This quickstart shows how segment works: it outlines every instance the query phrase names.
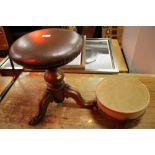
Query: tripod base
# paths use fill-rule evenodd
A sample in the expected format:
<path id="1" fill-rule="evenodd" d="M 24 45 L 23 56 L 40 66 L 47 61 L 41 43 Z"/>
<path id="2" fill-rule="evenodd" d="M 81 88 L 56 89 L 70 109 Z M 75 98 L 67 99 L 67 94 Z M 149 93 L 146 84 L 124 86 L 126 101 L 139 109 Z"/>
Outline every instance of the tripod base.
<path id="1" fill-rule="evenodd" d="M 69 97 L 73 98 L 76 102 L 76 103 L 85 108 L 91 108 L 97 103 L 94 101 L 85 102 L 80 93 L 72 88 L 67 83 L 66 85 L 63 79 L 64 79 L 64 75 L 62 71 L 57 69 L 50 69 L 52 70 L 47 70 L 45 73 L 44 78 L 47 83 L 47 87 L 45 92 L 39 104 L 39 110 L 37 115 L 33 117 L 31 121 L 28 123 L 31 125 L 35 125 L 39 123 L 42 120 L 46 113 L 49 103 L 55 101 L 56 103 L 60 103 L 64 101 L 64 99 Z"/>

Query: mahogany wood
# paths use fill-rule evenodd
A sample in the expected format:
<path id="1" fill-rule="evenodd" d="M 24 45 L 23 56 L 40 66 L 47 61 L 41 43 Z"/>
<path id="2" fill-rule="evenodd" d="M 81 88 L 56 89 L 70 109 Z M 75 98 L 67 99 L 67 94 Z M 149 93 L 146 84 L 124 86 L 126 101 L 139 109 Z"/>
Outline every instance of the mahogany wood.
<path id="1" fill-rule="evenodd" d="M 46 88 L 46 84 L 43 78 L 42 79 L 43 73 L 36 72 L 30 73 L 25 72 L 21 74 L 2 101 L 0 105 L 0 128 L 19 128 L 38 129 L 36 128 L 43 129 L 47 128 L 61 129 L 65 128 L 66 129 L 87 129 L 97 129 L 102 128 L 100 129 L 111 128 L 127 128 L 150 129 L 155 129 L 155 75 L 151 75 L 145 74 L 146 75 L 138 74 L 123 74 L 126 76 L 130 76 L 134 77 L 139 80 L 146 85 L 149 90 L 150 94 L 150 103 L 145 113 L 140 120 L 136 120 L 131 122 L 127 122 L 124 127 L 121 123 L 108 117 L 104 115 L 106 114 L 102 114 L 95 110 L 84 108 L 74 103 L 76 102 L 70 98 L 65 98 L 62 106 L 59 106 L 53 114 L 54 104 L 49 104 L 46 113 L 46 115 L 40 123 L 35 126 L 31 126 L 27 124 L 30 119 L 34 113 L 37 113 L 38 107 L 38 103 L 43 93 Z M 110 77 L 114 75 L 96 74 L 65 74 L 64 78 L 65 82 L 74 87 L 80 92 L 85 101 L 94 100 L 95 98 L 95 93 L 96 87 L 100 81 L 104 79 L 104 77 Z"/>
<path id="2" fill-rule="evenodd" d="M 0 128 L 22 128 L 35 129 L 39 128 L 40 129 L 44 128 L 45 129 L 52 128 L 56 129 L 61 128 L 70 129 L 89 128 L 93 129 L 106 128 L 127 128 L 150 129 L 155 129 L 155 75 L 141 74 L 123 74 L 126 76 L 130 76 L 140 80 L 140 81 L 146 85 L 149 90 L 150 94 L 150 103 L 145 113 L 140 120 L 137 120 L 130 122 L 125 123 L 125 126 L 119 122 L 108 117 L 104 114 L 102 114 L 95 110 L 84 108 L 76 104 L 74 100 L 65 98 L 64 102 L 53 114 L 53 108 L 54 104 L 49 104 L 46 115 L 40 123 L 35 126 L 31 126 L 27 124 L 27 123 L 35 112 L 36 114 L 38 109 L 38 104 L 40 97 L 43 93 L 46 88 L 46 84 L 42 77 L 43 73 L 36 72 L 32 73 L 22 73 L 16 81 L 0 104 Z M 96 74 L 66 74 L 64 78 L 65 82 L 76 88 L 81 94 L 85 101 L 94 100 L 95 98 L 95 90 L 98 83 L 106 77 L 110 77 L 114 75 Z"/>
<path id="3" fill-rule="evenodd" d="M 49 70 L 46 70 L 44 76 L 44 78 L 47 83 L 47 87 L 45 92 L 39 104 L 39 110 L 37 115 L 33 117 L 31 121 L 28 123 L 31 125 L 35 125 L 39 123 L 43 118 L 45 114 L 47 109 L 50 102 L 53 103 L 53 102 L 60 103 L 64 101 L 65 97 L 67 98 L 69 97 L 73 98 L 76 102 L 78 104 L 83 107 L 90 108 L 94 106 L 95 105 L 95 101 L 91 100 L 93 101 L 85 102 L 84 100 L 78 91 L 75 90 L 70 86 L 64 82 L 64 75 L 62 71 L 57 69 L 53 69 Z"/>

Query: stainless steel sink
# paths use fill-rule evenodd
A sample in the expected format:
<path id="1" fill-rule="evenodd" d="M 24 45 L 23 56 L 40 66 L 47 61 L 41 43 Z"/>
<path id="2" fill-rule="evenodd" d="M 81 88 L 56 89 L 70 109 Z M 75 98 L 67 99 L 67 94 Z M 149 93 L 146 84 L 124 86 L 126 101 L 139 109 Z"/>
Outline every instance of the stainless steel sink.
<path id="1" fill-rule="evenodd" d="M 86 39 L 85 44 L 85 69 L 86 71 L 107 72 L 118 72 L 117 65 L 114 59 L 113 52 L 111 48 L 111 46 L 110 39 L 106 38 L 100 38 L 102 39 L 97 38 L 93 38 L 91 39 Z"/>

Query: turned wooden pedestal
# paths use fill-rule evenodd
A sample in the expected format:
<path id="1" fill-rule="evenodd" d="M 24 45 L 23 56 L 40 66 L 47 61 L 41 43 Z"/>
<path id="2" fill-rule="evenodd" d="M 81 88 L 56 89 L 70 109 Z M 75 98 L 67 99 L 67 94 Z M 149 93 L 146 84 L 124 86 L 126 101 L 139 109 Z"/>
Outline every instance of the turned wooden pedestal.
<path id="1" fill-rule="evenodd" d="M 65 83 L 63 79 L 64 79 L 64 75 L 62 71 L 58 69 L 52 69 L 50 70 L 46 70 L 45 75 L 44 73 L 44 78 L 47 83 L 47 87 L 41 100 L 39 104 L 39 110 L 37 115 L 33 117 L 31 121 L 28 123 L 31 125 L 35 125 L 39 123 L 43 118 L 45 114 L 49 104 L 50 103 L 54 102 L 59 103 L 63 102 L 65 97 L 67 98 L 69 97 L 73 98 L 76 102 L 78 104 L 83 107 L 90 108 L 94 106 L 95 105 L 95 101 L 93 101 L 93 100 L 86 103 L 78 91 L 74 90 L 72 87 Z"/>

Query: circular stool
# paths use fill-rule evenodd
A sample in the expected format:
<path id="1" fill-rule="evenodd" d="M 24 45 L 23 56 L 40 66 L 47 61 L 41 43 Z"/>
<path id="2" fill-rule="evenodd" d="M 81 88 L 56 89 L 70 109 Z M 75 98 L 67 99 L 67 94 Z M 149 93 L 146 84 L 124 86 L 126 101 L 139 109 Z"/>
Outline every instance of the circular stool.
<path id="1" fill-rule="evenodd" d="M 110 116 L 118 120 L 123 121 L 136 119 L 143 115 L 149 103 L 150 97 L 149 92 L 147 88 L 143 83 L 138 80 L 134 78 L 121 75 L 114 75 L 116 76 L 107 77 L 102 80 L 98 85 L 96 89 L 97 103 L 98 107 L 105 113 Z"/>
<path id="2" fill-rule="evenodd" d="M 94 103 L 91 101 L 87 103 L 84 100 L 81 96 L 79 92 L 73 89 L 67 84 L 64 81 L 64 75 L 62 71 L 57 68 L 68 63 L 78 56 L 82 50 L 83 44 L 83 40 L 81 36 L 75 32 L 64 29 L 59 29 L 51 28 L 49 29 L 44 29 L 35 31 L 27 34 L 21 37 L 14 42 L 11 47 L 9 53 L 12 60 L 26 68 L 33 69 L 45 69 L 44 79 L 47 83 L 47 88 L 39 104 L 39 111 L 37 115 L 33 117 L 29 124 L 33 125 L 38 124 L 43 118 L 46 112 L 48 106 L 50 102 L 54 101 L 58 103 L 63 102 L 65 97 L 67 98 L 70 97 L 72 98 L 80 105 L 87 108 L 92 107 Z"/>

